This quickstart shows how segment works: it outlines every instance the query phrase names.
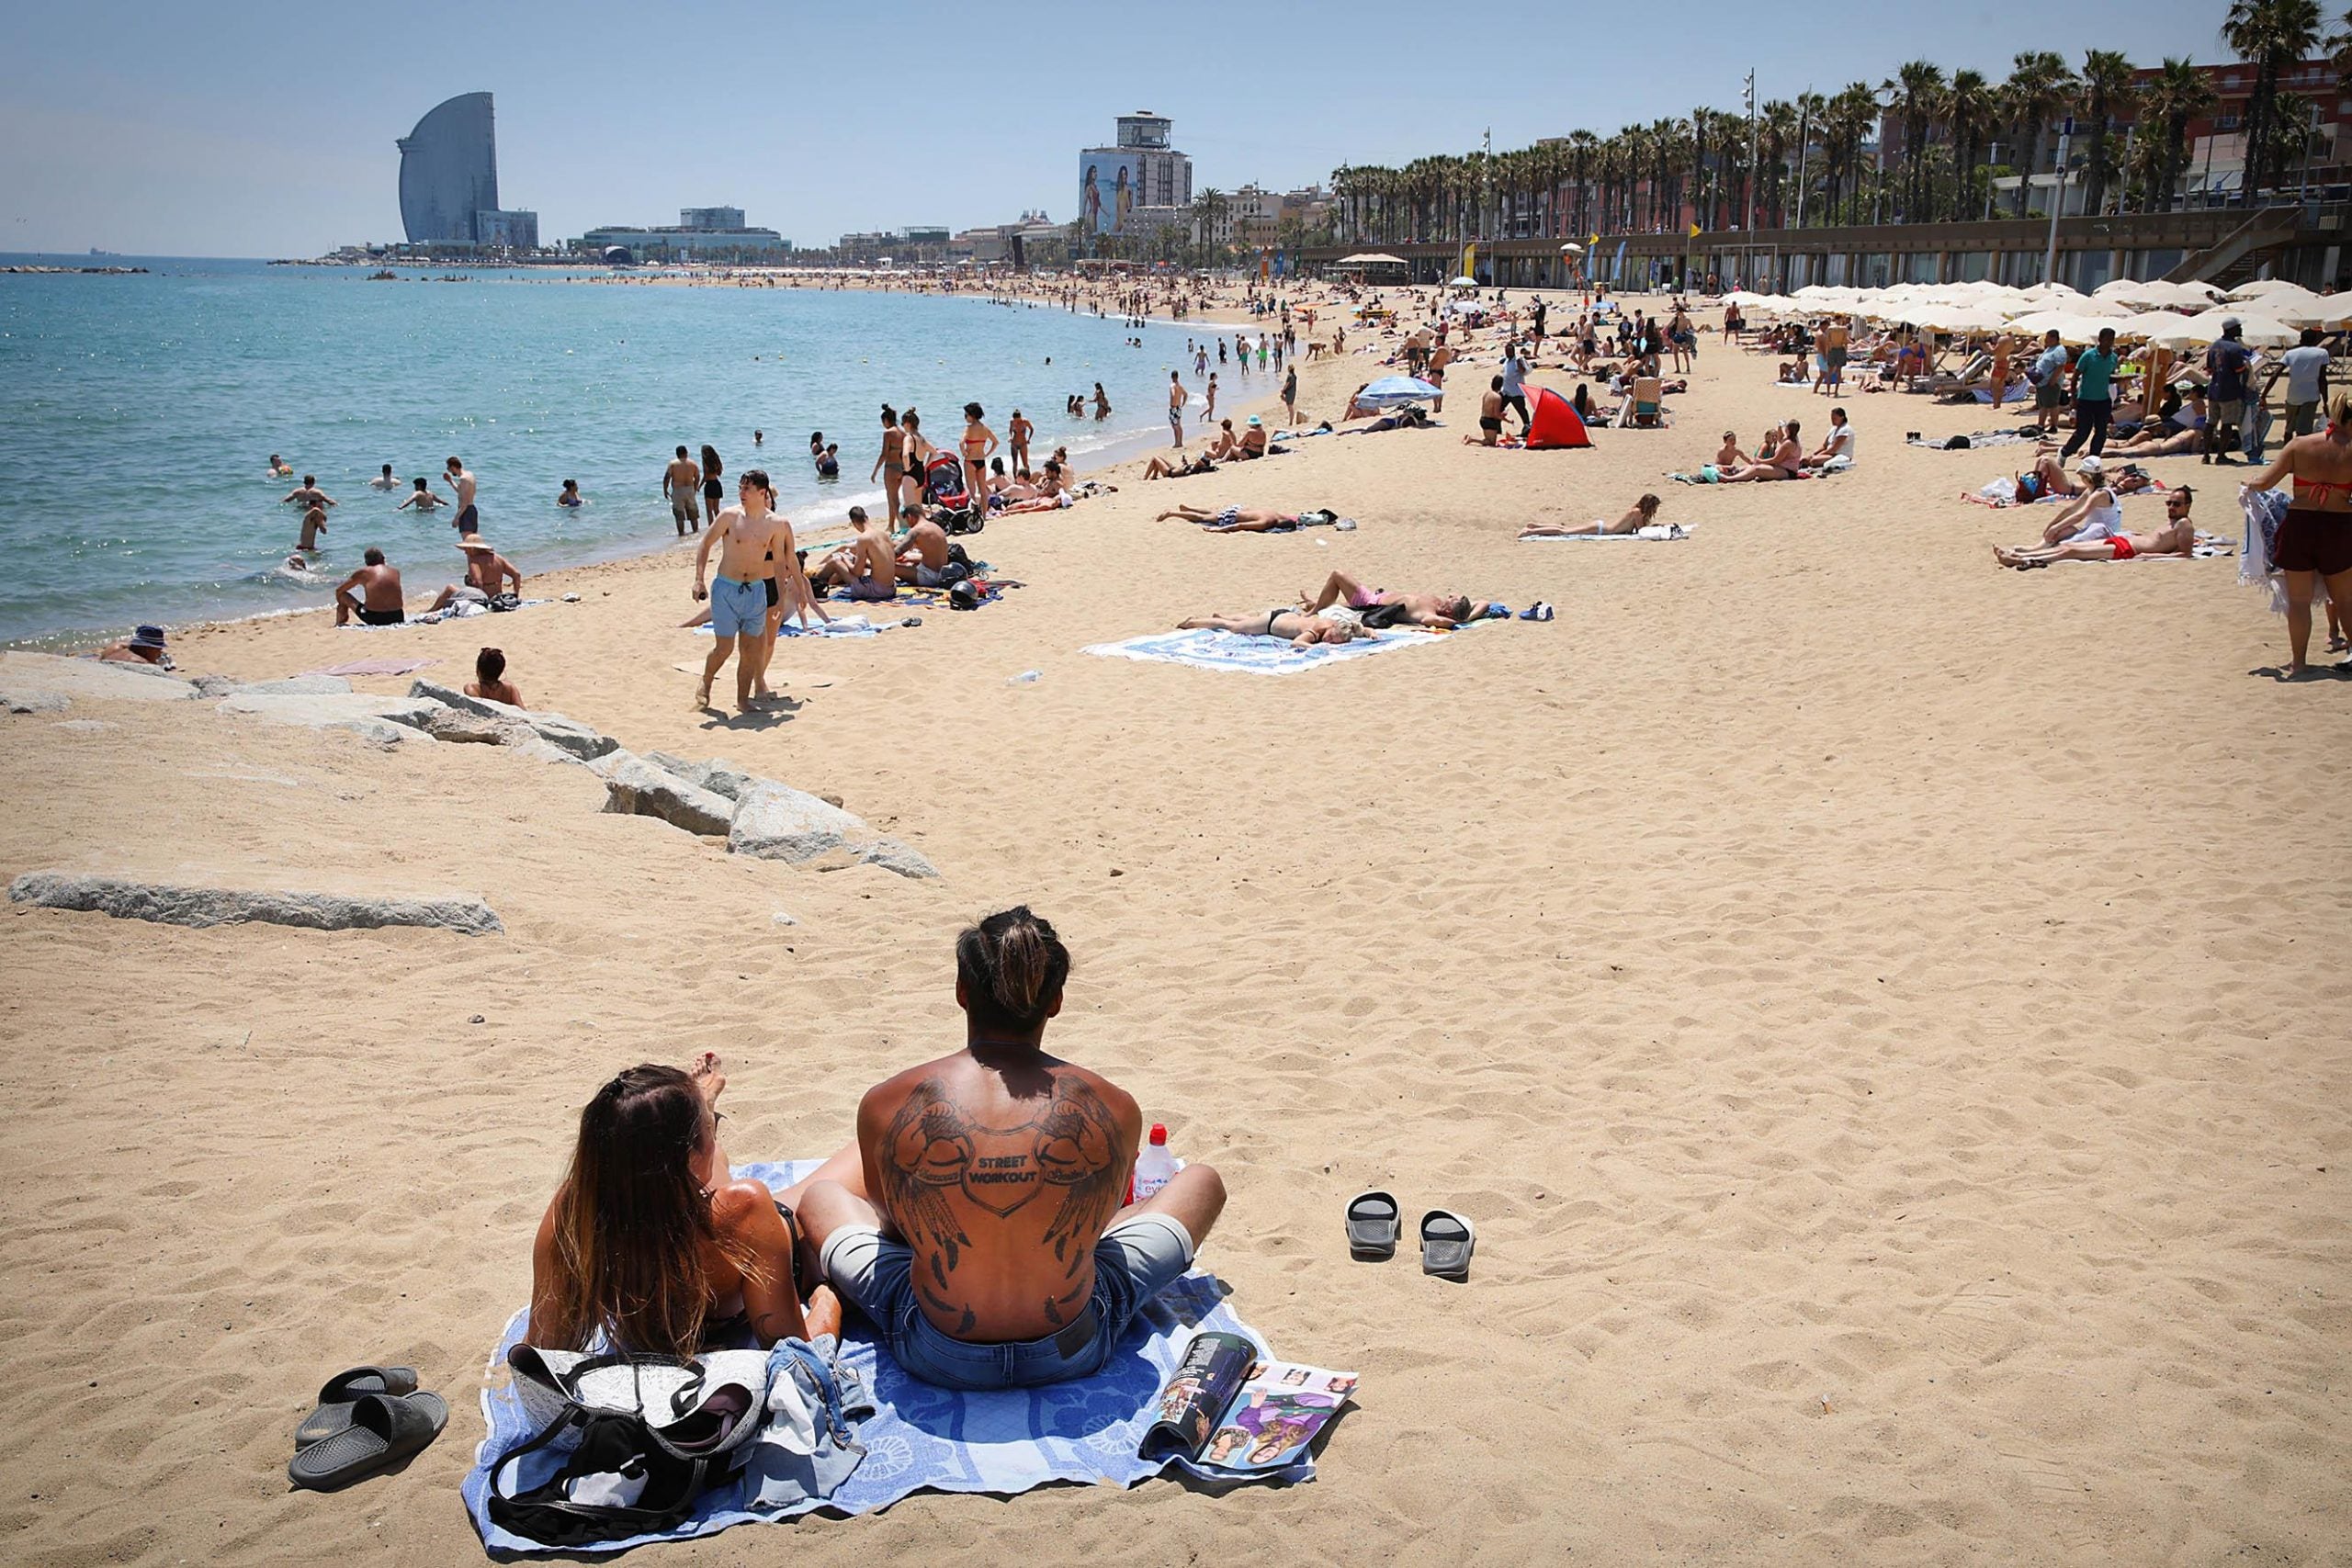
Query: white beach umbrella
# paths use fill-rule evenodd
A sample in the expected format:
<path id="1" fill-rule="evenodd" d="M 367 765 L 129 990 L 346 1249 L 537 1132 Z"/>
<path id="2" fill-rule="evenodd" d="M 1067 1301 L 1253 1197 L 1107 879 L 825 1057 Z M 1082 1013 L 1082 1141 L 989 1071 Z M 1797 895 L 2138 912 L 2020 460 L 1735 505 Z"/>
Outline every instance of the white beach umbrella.
<path id="1" fill-rule="evenodd" d="M 2301 286 L 2280 278 L 2272 277 L 2254 280 L 2229 290 L 2224 298 L 2234 300 L 2254 299 L 2282 293 L 2309 293 Z"/>
<path id="2" fill-rule="evenodd" d="M 2300 328 L 2308 327 L 2334 330 L 2352 324 L 2352 296 L 2292 296 L 2281 293 L 2265 297 L 2252 307 L 2267 318 Z"/>
<path id="3" fill-rule="evenodd" d="M 2088 315 L 2061 309 L 2036 312 L 2008 322 L 2008 330 L 2030 333 L 2037 337 L 2051 330 L 2059 332 L 2062 342 L 2072 344 L 2094 344 L 2102 329 L 2118 327 L 2119 323 L 2114 318 Z"/>
<path id="4" fill-rule="evenodd" d="M 2250 315 L 2242 315 L 2233 309 L 2218 308 L 2184 320 L 2179 326 L 2155 335 L 2149 340 L 2156 346 L 2173 350 L 2207 346 L 2222 339 L 2224 321 L 2236 319 L 2241 324 L 2243 341 L 2250 347 L 2287 347 L 2300 341 L 2300 332 L 2277 321 Z"/>
<path id="5" fill-rule="evenodd" d="M 1998 332 L 2007 329 L 2007 321 L 2004 312 L 1980 304 L 1952 304 L 1925 306 L 1914 319 L 1918 325 L 1938 332 L 1959 333 L 1976 333 Z"/>
<path id="6" fill-rule="evenodd" d="M 2109 321 L 2121 338 L 2155 341 L 2165 334 L 2180 330 L 2189 323 L 2191 318 L 2177 311 L 2154 310 Z"/>

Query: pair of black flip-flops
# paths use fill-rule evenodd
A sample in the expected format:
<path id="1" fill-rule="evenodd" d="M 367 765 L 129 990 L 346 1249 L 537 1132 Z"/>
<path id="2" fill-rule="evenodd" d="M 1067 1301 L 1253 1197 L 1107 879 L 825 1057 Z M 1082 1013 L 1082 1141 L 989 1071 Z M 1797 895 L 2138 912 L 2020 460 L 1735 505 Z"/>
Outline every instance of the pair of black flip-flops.
<path id="1" fill-rule="evenodd" d="M 447 1424 L 449 1410 L 439 1394 L 418 1391 L 416 1371 L 406 1367 L 367 1366 L 349 1369 L 331 1379 L 321 1388 L 317 1405 L 295 1430 L 297 1451 L 288 1469 L 288 1478 L 298 1486 L 324 1491 L 334 1490 L 396 1464 L 430 1445 Z"/>
<path id="2" fill-rule="evenodd" d="M 1349 1201 L 1345 1213 L 1345 1230 L 1352 1257 L 1364 1260 L 1384 1260 L 1394 1256 L 1401 1232 L 1401 1207 L 1393 1194 L 1384 1190 L 1369 1190 Z M 1423 1215 L 1419 1227 L 1423 1273 L 1458 1280 L 1466 1280 L 1475 1243 L 1475 1228 L 1467 1218 L 1445 1209 L 1432 1209 Z"/>

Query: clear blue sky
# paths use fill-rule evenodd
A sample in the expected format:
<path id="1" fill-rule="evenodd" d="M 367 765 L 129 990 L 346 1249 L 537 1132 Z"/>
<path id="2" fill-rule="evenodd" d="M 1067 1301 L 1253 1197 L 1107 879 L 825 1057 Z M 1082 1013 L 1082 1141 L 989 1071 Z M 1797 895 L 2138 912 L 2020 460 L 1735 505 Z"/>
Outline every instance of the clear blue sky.
<path id="1" fill-rule="evenodd" d="M 1077 149 L 1111 139 L 1114 115 L 1144 107 L 1174 117 L 1177 145 L 1195 158 L 1195 187 L 1305 184 L 1345 162 L 1400 162 L 1427 152 L 1470 150 L 1490 126 L 1498 149 L 1584 127 L 1601 132 L 1705 106 L 1734 109 L 1751 64 L 1765 98 L 1884 78 L 1914 56 L 2002 76 L 2018 49 L 2119 47 L 2139 63 L 2170 53 L 2217 62 L 2223 0 L 2030 5 L 1984 0 L 1889 0 L 1793 9 L 1710 2 L 1667 24 L 1636 7 L 1534 4 L 1469 10 L 1385 0 L 1202 9 L 1162 5 L 751 3 L 726 0 L 654 6 L 607 0 L 392 0 L 391 5 L 243 0 L 232 6 L 81 1 L 15 6 L 0 63 L 0 251 L 107 249 L 135 254 L 311 255 L 348 241 L 400 239 L 394 139 L 446 96 L 487 88 L 497 96 L 502 199 L 537 211 L 548 241 L 606 222 L 674 222 L 681 205 L 731 204 L 801 243 L 825 243 L 845 230 L 1001 221 L 1041 204 L 1056 220 L 1074 216 Z"/>

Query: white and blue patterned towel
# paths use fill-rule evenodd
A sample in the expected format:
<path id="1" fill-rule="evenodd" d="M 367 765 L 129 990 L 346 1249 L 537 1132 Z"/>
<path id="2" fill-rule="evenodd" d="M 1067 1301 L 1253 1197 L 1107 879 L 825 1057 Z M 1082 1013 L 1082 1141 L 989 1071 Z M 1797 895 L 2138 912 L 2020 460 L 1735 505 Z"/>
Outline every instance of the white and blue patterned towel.
<path id="1" fill-rule="evenodd" d="M 922 1489 L 1012 1495 L 1057 1482 L 1129 1486 L 1173 1464 L 1218 1483 L 1311 1480 L 1314 1461 L 1305 1450 L 1292 1463 L 1261 1472 L 1204 1472 L 1183 1461 L 1146 1461 L 1136 1455 L 1159 1392 L 1196 1330 L 1243 1335 L 1273 1359 L 1265 1342 L 1224 1304 L 1225 1286 L 1197 1269 L 1181 1278 L 1152 1300 L 1124 1337 L 1109 1366 L 1091 1378 L 1036 1388 L 987 1393 L 949 1392 L 911 1379 L 875 1344 L 869 1326 L 851 1310 L 839 1359 L 863 1380 L 879 1409 L 856 1426 L 855 1438 L 868 1450 L 856 1470 L 832 1496 L 780 1515 L 751 1511 L 741 1482 L 708 1494 L 694 1515 L 668 1532 L 562 1550 L 577 1552 L 621 1551 L 650 1541 L 695 1538 L 746 1522 L 771 1522 L 820 1507 L 853 1516 L 883 1509 Z M 526 1308 L 510 1318 L 486 1369 L 492 1382 L 481 1395 L 486 1436 L 461 1486 L 464 1501 L 491 1557 L 503 1559 L 559 1551 L 499 1529 L 487 1517 L 488 1462 L 535 1433 L 504 1371 L 506 1356 L 526 1329 Z M 781 1190 L 814 1172 L 819 1161 L 737 1165 L 733 1172 Z M 509 1482 L 510 1492 L 541 1482 L 559 1463 L 553 1459 Z"/>
<path id="2" fill-rule="evenodd" d="M 1428 646 L 1445 640 L 1445 634 L 1394 629 L 1379 633 L 1370 639 L 1295 649 L 1287 640 L 1271 637 L 1247 637 L 1207 628 L 1158 633 L 1086 648 L 1083 651 L 1099 656 L 1182 664 L 1204 669 L 1283 675 L 1406 648 Z"/>

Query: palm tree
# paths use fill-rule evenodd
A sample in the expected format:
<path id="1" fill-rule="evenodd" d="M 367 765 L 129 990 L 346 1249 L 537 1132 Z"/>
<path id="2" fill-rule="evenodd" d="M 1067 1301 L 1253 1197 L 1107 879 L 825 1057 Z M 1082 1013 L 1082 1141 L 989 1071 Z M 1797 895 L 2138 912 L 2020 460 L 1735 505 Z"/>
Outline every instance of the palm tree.
<path id="1" fill-rule="evenodd" d="M 2251 205 L 2257 186 L 2275 183 L 2280 150 L 2275 147 L 2279 78 L 2286 68 L 2306 58 L 2317 46 L 2321 17 L 2318 0 L 2233 0 L 2221 34 L 2238 57 L 2256 65 L 2255 87 L 2247 101 L 2245 128 L 2246 155 L 2241 199 Z"/>
<path id="2" fill-rule="evenodd" d="M 1787 227 L 1789 212 L 1787 197 L 1792 159 L 1801 130 L 1796 106 L 1781 99 L 1766 103 L 1759 111 L 1758 132 L 1758 173 L 1763 182 L 1757 207 L 1760 220 L 1773 227 Z"/>
<path id="3" fill-rule="evenodd" d="M 1925 150 L 1932 118 L 1941 111 L 1946 79 L 1940 67 L 1921 59 L 1902 64 L 1895 78 L 1882 84 L 1883 90 L 1892 90 L 1904 127 L 1904 206 L 1901 218 L 1916 222 L 1928 217 L 1928 197 L 1923 175 Z"/>
<path id="4" fill-rule="evenodd" d="M 2117 171 L 2117 161 L 2111 145 L 2110 122 L 2130 94 L 2133 66 L 2120 51 L 2087 50 L 2080 79 L 2084 109 L 2089 122 L 2085 213 L 2094 215 L 2102 214 L 2107 188 Z"/>
<path id="5" fill-rule="evenodd" d="M 2135 141 L 2143 212 L 2169 210 L 2174 186 L 2187 161 L 2187 130 L 2190 122 L 2210 111 L 2216 98 L 2207 76 L 2186 59 L 2167 58 L 2140 91 L 2137 120 L 2142 129 Z"/>
<path id="6" fill-rule="evenodd" d="M 2328 40 L 2330 62 L 2337 75 L 2337 84 L 2339 92 L 2352 92 L 2352 8 L 2348 8 L 2337 18 L 2336 28 Z"/>
<path id="7" fill-rule="evenodd" d="M 2002 89 L 2026 155 L 2018 166 L 2019 179 L 2013 215 L 2020 220 L 2027 216 L 2031 174 L 2040 162 L 2049 122 L 2060 106 L 2070 99 L 2075 81 L 2061 56 L 2047 51 L 2020 52 L 2014 57 L 2012 73 Z M 2063 201 L 2063 170 L 2055 200 Z"/>
<path id="8" fill-rule="evenodd" d="M 1977 214 L 1976 176 L 1980 159 L 1999 112 L 1996 92 L 1981 72 L 1963 68 L 1954 73 L 1944 100 L 1953 147 L 1957 187 L 1951 210 L 1954 220 L 1966 220 Z"/>
<path id="9" fill-rule="evenodd" d="M 1215 187 L 1205 187 L 1197 194 L 1192 207 L 1200 245 L 1204 254 L 1222 254 L 1227 247 L 1230 235 L 1220 235 L 1218 231 L 1221 221 L 1230 209 L 1231 202 L 1225 193 Z"/>

